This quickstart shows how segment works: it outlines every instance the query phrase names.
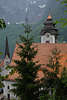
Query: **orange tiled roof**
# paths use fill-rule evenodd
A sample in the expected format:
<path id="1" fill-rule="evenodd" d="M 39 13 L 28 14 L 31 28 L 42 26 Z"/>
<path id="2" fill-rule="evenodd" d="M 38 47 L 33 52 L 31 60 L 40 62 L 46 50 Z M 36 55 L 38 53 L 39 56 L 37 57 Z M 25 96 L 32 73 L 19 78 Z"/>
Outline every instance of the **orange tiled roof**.
<path id="1" fill-rule="evenodd" d="M 37 46 L 38 52 L 34 60 L 35 61 L 39 61 L 39 64 L 43 64 L 41 67 L 41 68 L 45 68 L 47 66 L 44 66 L 48 63 L 49 57 L 50 56 L 53 49 L 57 47 L 60 51 L 61 49 L 62 57 L 61 63 L 62 65 L 67 67 L 67 61 L 66 63 L 67 57 L 67 44 L 66 43 L 60 44 L 57 43 L 55 44 L 41 43 L 33 43 L 34 46 Z M 13 66 L 17 65 L 14 63 L 14 60 L 19 60 L 20 58 L 17 54 L 16 52 L 19 51 L 18 44 L 16 44 L 16 47 L 13 54 L 12 60 L 10 65 Z M 42 77 L 43 76 L 42 73 L 39 73 L 39 76 Z M 16 76 L 13 76 L 13 80 L 15 77 Z M 49 67 L 47 67 L 47 68 L 48 68 Z M 50 69 L 49 68 L 49 70 L 50 70 Z M 61 68 L 61 70 L 62 70 L 62 69 Z M 41 71 L 40 70 L 40 72 L 41 72 Z"/>
<path id="2" fill-rule="evenodd" d="M 0 67 L 3 67 L 4 65 L 4 60 L 2 60 L 0 64 Z"/>
<path id="3" fill-rule="evenodd" d="M 9 74 L 8 78 L 7 78 L 4 80 L 15 81 L 15 79 L 19 77 L 19 75 L 16 71 L 15 73 L 11 75 Z"/>

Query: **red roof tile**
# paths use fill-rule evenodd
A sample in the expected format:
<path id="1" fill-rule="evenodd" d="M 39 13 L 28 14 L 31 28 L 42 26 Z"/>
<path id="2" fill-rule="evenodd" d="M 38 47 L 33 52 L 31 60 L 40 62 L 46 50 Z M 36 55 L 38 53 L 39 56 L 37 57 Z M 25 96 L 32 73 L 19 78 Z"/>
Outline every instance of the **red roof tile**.
<path id="1" fill-rule="evenodd" d="M 39 61 L 39 64 L 44 64 L 40 67 L 43 68 L 45 68 L 47 66 L 45 66 L 48 62 L 50 56 L 53 49 L 56 48 L 60 50 L 62 55 L 61 65 L 62 63 L 62 65 L 67 67 L 67 60 L 66 62 L 67 58 L 67 44 L 63 43 L 64 44 L 57 44 L 59 43 L 54 44 L 42 43 L 33 43 L 33 46 L 36 46 L 37 45 L 38 52 L 34 60 L 35 61 Z M 12 66 L 16 66 L 16 63 L 15 65 L 14 60 L 20 60 L 20 58 L 17 54 L 16 52 L 18 51 L 18 53 L 20 49 L 19 49 L 17 44 L 16 43 L 16 47 L 13 54 L 12 60 L 10 65 Z M 40 70 L 39 77 L 42 77 L 43 75 L 41 72 Z M 17 75 L 13 76 L 13 79 L 15 79 L 15 76 Z M 49 67 L 47 67 L 47 68 L 48 68 Z M 50 69 L 49 68 L 49 70 L 50 70 Z"/>
<path id="2" fill-rule="evenodd" d="M 4 60 L 2 60 L 0 64 L 0 67 L 3 67 L 4 65 Z"/>

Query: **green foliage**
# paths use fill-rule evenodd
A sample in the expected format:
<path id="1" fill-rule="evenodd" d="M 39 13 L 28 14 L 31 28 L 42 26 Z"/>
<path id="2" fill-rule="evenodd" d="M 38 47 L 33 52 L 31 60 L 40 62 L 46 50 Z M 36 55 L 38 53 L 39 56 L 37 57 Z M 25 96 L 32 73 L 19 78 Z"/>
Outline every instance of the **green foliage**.
<path id="1" fill-rule="evenodd" d="M 64 4 L 65 7 L 67 7 L 66 4 L 67 4 L 67 0 L 57 0 L 55 1 L 59 1 L 63 4 Z"/>
<path id="2" fill-rule="evenodd" d="M 67 16 L 67 4 L 67 0 L 57 0 L 55 1 L 60 1 L 61 4 L 65 6 L 64 7 L 66 8 L 64 11 L 64 15 L 65 13 Z M 60 18 L 59 22 L 61 23 L 63 27 L 67 26 L 67 18 Z"/>
<path id="3" fill-rule="evenodd" d="M 61 76 L 62 83 L 66 85 L 64 86 L 67 87 L 67 68 L 64 68 Z"/>
<path id="4" fill-rule="evenodd" d="M 3 76 L 0 75 L 0 88 L 4 87 L 4 84 L 2 83 L 3 79 Z"/>
<path id="5" fill-rule="evenodd" d="M 6 26 L 4 19 L 0 19 L 0 29 L 4 29 Z M 2 88 L 4 86 L 2 82 L 4 78 L 1 74 L 1 67 L 0 69 L 0 88 Z M 2 55 L 2 52 L 0 52 L 0 55 Z"/>
<path id="6" fill-rule="evenodd" d="M 4 53 L 0 52 L 0 56 L 1 55 Z"/>
<path id="7" fill-rule="evenodd" d="M 47 66 L 52 69 L 53 72 L 48 72 L 48 76 L 53 77 L 53 75 L 56 79 L 57 75 L 58 73 L 59 75 L 59 68 L 61 67 L 61 63 L 60 65 L 59 61 L 61 58 L 60 53 L 61 51 L 56 48 L 55 47 L 52 51 L 52 56 L 50 56 L 49 63 L 48 62 Z"/>
<path id="8" fill-rule="evenodd" d="M 67 100 L 67 92 L 66 94 L 67 88 L 67 69 L 65 67 L 62 72 L 62 74 L 60 79 L 60 83 L 56 91 L 56 99 L 59 100 L 60 97 L 60 100 Z"/>
<path id="9" fill-rule="evenodd" d="M 61 77 L 58 77 L 59 72 L 59 68 L 62 67 L 59 61 L 61 60 L 62 56 L 60 55 L 61 53 L 61 51 L 56 48 L 54 50 L 53 48 L 52 55 L 50 57 L 48 65 L 47 63 L 48 68 L 51 68 L 51 71 L 49 71 L 46 69 L 43 70 L 45 77 L 42 79 L 43 83 L 43 88 L 46 90 L 44 91 L 43 92 L 41 95 L 40 100 L 67 100 L 67 92 L 66 94 L 67 88 L 67 68 L 64 68 L 62 72 Z M 45 92 L 46 91 L 48 92 Z"/>
<path id="10" fill-rule="evenodd" d="M 6 25 L 4 19 L 0 19 L 0 29 L 2 29 L 6 28 Z"/>
<path id="11" fill-rule="evenodd" d="M 17 73 L 21 76 L 20 77 L 16 79 L 16 83 L 12 85 L 16 88 L 12 89 L 13 92 L 22 99 L 25 100 L 38 100 L 39 94 L 39 85 L 40 85 L 38 80 L 34 80 L 37 78 L 37 73 L 40 68 L 40 65 L 36 63 L 38 63 L 38 61 L 34 62 L 33 60 L 35 57 L 37 53 L 37 49 L 36 46 L 34 46 L 32 45 L 33 41 L 33 39 L 31 35 L 30 36 L 31 28 L 28 24 L 24 26 L 25 30 L 24 29 L 25 35 L 26 36 L 20 36 L 20 39 L 23 44 L 24 45 L 18 44 L 20 50 L 22 51 L 18 52 L 17 50 L 17 54 L 20 56 L 21 60 L 17 60 L 13 61 L 15 62 L 17 66 L 15 67 L 13 67 L 16 72 L 19 72 Z M 13 74 L 13 69 L 12 72 Z"/>
<path id="12" fill-rule="evenodd" d="M 57 47 L 55 47 L 55 49 L 52 50 L 52 54 L 49 59 L 49 61 L 47 65 L 50 70 L 51 68 L 51 71 L 45 69 L 43 70 L 45 77 L 43 78 L 44 86 L 45 89 L 45 86 L 47 91 L 48 89 L 47 93 L 49 96 L 47 100 L 56 100 L 56 95 L 57 97 L 56 92 L 58 91 L 56 91 L 60 85 L 60 78 L 58 76 L 59 72 L 59 68 L 62 67 L 59 61 L 60 61 L 60 60 L 62 56 L 60 55 L 61 51 L 57 49 Z"/>
<path id="13" fill-rule="evenodd" d="M 53 91 L 51 95 L 48 93 L 47 94 L 45 93 L 44 95 L 40 96 L 40 100 L 56 100 L 55 97 L 55 89 L 53 87 L 52 90 Z M 60 99 L 59 98 L 59 100 L 60 100 Z"/>

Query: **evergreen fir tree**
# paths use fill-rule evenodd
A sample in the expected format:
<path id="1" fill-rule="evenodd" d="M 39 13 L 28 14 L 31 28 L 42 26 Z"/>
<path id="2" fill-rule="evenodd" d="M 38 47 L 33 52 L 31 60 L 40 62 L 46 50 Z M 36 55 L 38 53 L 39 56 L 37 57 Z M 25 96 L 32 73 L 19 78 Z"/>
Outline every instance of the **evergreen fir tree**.
<path id="1" fill-rule="evenodd" d="M 2 30 L 6 28 L 6 24 L 4 20 L 5 19 L 0 19 L 0 29 L 2 29 Z M 0 88 L 2 88 L 4 86 L 2 82 L 3 78 L 3 76 L 1 74 L 2 71 L 0 67 Z M 2 55 L 2 52 L 0 52 L 0 55 Z"/>
<path id="2" fill-rule="evenodd" d="M 3 81 L 3 76 L 1 74 L 2 71 L 0 67 L 0 88 L 1 88 L 5 85 L 1 82 Z"/>
<path id="3" fill-rule="evenodd" d="M 50 57 L 49 61 L 47 65 L 47 67 L 51 69 L 50 71 L 46 69 L 43 70 L 45 75 L 44 80 L 43 78 L 44 84 L 44 86 L 45 90 L 49 91 L 47 93 L 48 95 L 47 100 L 49 100 L 49 98 L 54 98 L 51 100 L 56 100 L 54 99 L 59 100 L 57 99 L 56 98 L 57 95 L 56 94 L 58 87 L 59 89 L 60 83 L 60 78 L 58 77 L 59 73 L 59 68 L 62 67 L 60 63 L 60 61 L 61 57 L 62 57 L 60 53 L 62 52 L 56 48 L 54 50 L 53 48 L 52 55 Z M 45 87 L 46 87 L 46 88 L 45 89 Z"/>
<path id="4" fill-rule="evenodd" d="M 61 74 L 60 83 L 59 87 L 57 89 L 56 96 L 57 94 L 59 98 L 60 96 L 60 100 L 67 100 L 67 92 L 66 94 L 67 88 L 67 68 L 65 66 Z M 58 100 L 59 100 L 59 99 L 58 98 Z"/>
<path id="5" fill-rule="evenodd" d="M 67 0 L 55 0 L 58 1 L 64 6 L 64 13 L 66 16 L 67 12 Z M 61 23 L 63 27 L 67 26 L 67 18 L 60 18 L 59 23 Z"/>
<path id="6" fill-rule="evenodd" d="M 18 43 L 19 49 L 22 51 L 18 52 L 17 50 L 17 54 L 20 56 L 21 60 L 20 61 L 18 60 L 13 61 L 16 63 L 16 67 L 12 67 L 14 71 L 17 71 L 20 76 L 20 77 L 16 79 L 16 83 L 12 85 L 16 88 L 12 89 L 12 90 L 15 94 L 21 98 L 21 100 L 38 100 L 39 98 L 39 85 L 40 85 L 38 80 L 36 79 L 37 77 L 37 73 L 40 68 L 40 64 L 36 64 L 38 63 L 38 61 L 34 62 L 33 60 L 35 57 L 37 53 L 37 49 L 35 48 L 38 48 L 31 43 L 33 43 L 33 39 L 30 33 L 31 32 L 31 28 L 29 24 L 25 25 L 24 26 L 24 30 L 25 28 L 24 33 L 25 31 L 25 36 L 20 36 L 20 39 L 23 45 L 22 45 Z"/>
<path id="7" fill-rule="evenodd" d="M 4 20 L 5 19 L 0 19 L 0 29 L 5 29 L 6 28 L 6 24 Z"/>

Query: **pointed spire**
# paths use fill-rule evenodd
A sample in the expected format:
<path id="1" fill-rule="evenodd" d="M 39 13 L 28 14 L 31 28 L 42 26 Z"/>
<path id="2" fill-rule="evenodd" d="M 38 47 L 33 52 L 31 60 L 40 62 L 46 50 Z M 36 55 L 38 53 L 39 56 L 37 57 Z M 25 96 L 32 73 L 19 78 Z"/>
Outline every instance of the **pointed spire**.
<path id="1" fill-rule="evenodd" d="M 26 13 L 25 20 L 25 24 L 29 24 L 29 17 L 30 9 L 30 5 L 28 5 L 28 7 L 26 9 Z"/>
<path id="2" fill-rule="evenodd" d="M 48 20 L 53 18 L 52 17 L 50 14 L 50 12 L 47 18 Z"/>
<path id="3" fill-rule="evenodd" d="M 9 48 L 8 43 L 8 39 L 6 35 L 6 39 L 5 50 L 5 57 L 8 56 L 10 58 Z"/>
<path id="4" fill-rule="evenodd" d="M 48 20 L 52 19 L 51 12 L 50 14 L 51 10 L 49 7 L 49 13 L 47 18 Z"/>

